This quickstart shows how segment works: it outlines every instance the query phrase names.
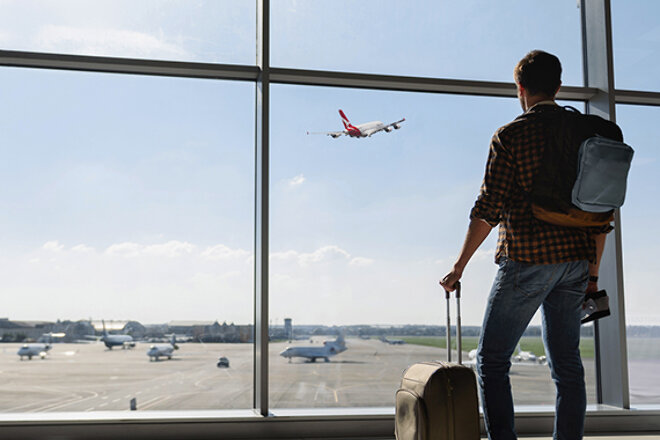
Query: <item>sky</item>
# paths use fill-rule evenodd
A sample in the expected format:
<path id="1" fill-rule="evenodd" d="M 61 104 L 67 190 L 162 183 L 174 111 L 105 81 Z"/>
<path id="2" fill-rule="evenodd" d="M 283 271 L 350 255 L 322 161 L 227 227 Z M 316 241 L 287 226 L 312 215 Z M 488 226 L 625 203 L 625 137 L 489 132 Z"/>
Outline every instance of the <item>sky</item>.
<path id="1" fill-rule="evenodd" d="M 179 319 L 252 323 L 253 311 L 254 85 L 249 83 L 9 68 L 0 68 L 0 151 L 0 294 L 4 300 L 1 315 L 14 319 L 135 319 L 147 324 Z M 449 270 L 462 243 L 470 209 L 479 190 L 492 132 L 522 112 L 516 99 L 272 85 L 271 99 L 270 323 L 281 324 L 286 316 L 301 324 L 443 324 L 445 300 L 436 281 Z M 511 82 L 513 65 L 530 49 L 541 48 L 561 57 L 566 85 L 582 85 L 579 11 L 574 0 L 555 2 L 513 0 L 496 4 L 480 1 L 394 3 L 384 9 L 381 2 L 272 0 L 272 64 L 276 66 Z M 0 1 L 0 48 L 5 49 L 187 61 L 254 64 L 255 7 L 251 1 Z M 616 112 L 626 138 L 636 151 L 623 218 L 628 323 L 660 323 L 659 302 L 652 288 L 658 244 L 645 233 L 659 208 L 647 204 L 657 179 L 657 108 L 618 106 Z M 658 5 L 641 2 L 636 10 L 613 3 L 617 87 L 660 90 L 660 78 L 641 69 L 657 70 Z M 471 261 L 464 275 L 463 324 L 479 326 L 496 267 L 493 261 L 495 231 Z M 334 131 L 342 128 L 337 110 L 342 108 L 354 124 L 375 120 L 390 122 L 406 117 L 403 129 L 365 139 L 307 136 L 305 131 Z M 546 18 L 533 24 L 525 17 L 529 7 Z"/>

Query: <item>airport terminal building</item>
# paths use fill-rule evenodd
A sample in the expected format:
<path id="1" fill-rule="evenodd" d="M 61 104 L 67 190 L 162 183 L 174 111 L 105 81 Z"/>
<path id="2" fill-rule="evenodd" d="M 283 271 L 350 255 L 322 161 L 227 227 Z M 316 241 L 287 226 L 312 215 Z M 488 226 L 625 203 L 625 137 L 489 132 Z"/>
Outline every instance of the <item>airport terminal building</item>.
<path id="1" fill-rule="evenodd" d="M 530 50 L 541 49 L 559 56 L 564 71 L 556 103 L 617 122 L 635 152 L 623 207 L 615 213 L 601 263 L 599 286 L 608 292 L 611 315 L 582 328 L 580 348 L 587 387 L 586 435 L 660 436 L 660 298 L 655 291 L 659 243 L 652 231 L 660 212 L 655 193 L 659 182 L 660 58 L 658 52 L 660 5 L 653 1 L 606 0 L 414 2 L 257 0 L 41 2 L 0 0 L 0 127 L 4 156 L 0 171 L 2 316 L 0 324 L 0 438 L 271 439 L 394 439 L 394 398 L 404 370 L 413 363 L 444 358 L 452 349 L 445 340 L 445 297 L 438 284 L 460 249 L 469 217 L 480 187 L 493 133 L 522 113 L 512 75 L 515 64 Z M 552 436 L 556 389 L 546 361 L 540 314 L 534 317 L 510 362 L 517 430 L 521 438 Z M 497 268 L 494 252 L 498 233 L 492 231 L 462 276 L 463 360 L 472 366 L 488 296 Z"/>

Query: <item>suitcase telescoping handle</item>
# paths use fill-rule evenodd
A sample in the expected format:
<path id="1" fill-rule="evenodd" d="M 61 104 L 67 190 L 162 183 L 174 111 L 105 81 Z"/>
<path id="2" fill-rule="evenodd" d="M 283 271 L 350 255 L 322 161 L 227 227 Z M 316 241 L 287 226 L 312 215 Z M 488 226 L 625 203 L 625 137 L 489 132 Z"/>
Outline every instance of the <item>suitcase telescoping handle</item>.
<path id="1" fill-rule="evenodd" d="M 456 299 L 457 326 L 456 327 L 458 363 L 462 365 L 462 348 L 461 325 L 461 312 L 460 308 L 461 286 L 460 282 L 457 281 L 455 285 Z M 451 362 L 451 333 L 450 302 L 451 292 L 445 290 L 447 313 L 447 327 L 446 331 L 447 345 L 447 356 L 448 362 Z"/>

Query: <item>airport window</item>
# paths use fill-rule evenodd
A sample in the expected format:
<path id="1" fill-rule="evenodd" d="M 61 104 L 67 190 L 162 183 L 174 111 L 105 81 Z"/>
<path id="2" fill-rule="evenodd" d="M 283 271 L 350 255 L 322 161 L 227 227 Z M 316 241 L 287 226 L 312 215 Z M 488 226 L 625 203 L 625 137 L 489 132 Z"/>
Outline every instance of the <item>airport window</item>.
<path id="1" fill-rule="evenodd" d="M 0 323 L 1 349 L 0 413 L 128 410 L 134 397 L 138 410 L 181 410 L 245 408 L 252 407 L 254 140 L 254 85 L 247 83 L 24 69 L 0 69 L 3 102 L 0 108 L 3 160 L 0 166 L 0 228 L 1 289 L 4 305 Z M 227 358 L 230 368 L 219 366 L 221 356 Z"/>
<path id="2" fill-rule="evenodd" d="M 658 44 L 660 37 L 659 28 L 660 4 L 652 0 L 646 0 L 631 2 L 620 0 L 612 0 L 612 27 L 615 75 L 616 89 L 660 91 L 660 63 L 659 59 L 660 51 Z"/>
<path id="3" fill-rule="evenodd" d="M 60 429 L 44 413 L 66 412 L 75 429 L 84 411 L 95 412 L 101 425 L 135 407 L 135 423 L 154 437 L 173 426 L 200 426 L 197 410 L 258 409 L 202 413 L 219 426 L 238 413 L 243 428 L 260 415 L 267 424 L 282 415 L 309 416 L 327 436 L 345 421 L 315 415 L 366 415 L 367 425 L 388 422 L 403 369 L 416 361 L 445 358 L 445 300 L 437 281 L 458 253 L 481 180 L 492 132 L 521 113 L 512 82 L 513 65 L 529 50 L 539 48 L 557 54 L 563 63 L 564 100 L 560 103 L 607 112 L 606 97 L 618 101 L 617 120 L 636 153 L 622 216 L 626 316 L 601 322 L 601 351 L 627 327 L 628 370 L 596 366 L 593 327 L 583 326 L 582 350 L 590 405 L 602 397 L 624 414 L 629 395 L 634 409 L 659 408 L 653 369 L 660 359 L 652 280 L 654 245 L 642 234 L 652 228 L 655 155 L 651 142 L 659 103 L 658 92 L 654 2 L 521 0 L 445 2 L 424 1 L 383 6 L 382 2 L 263 0 L 99 2 L 0 0 L 0 128 L 4 158 L 0 167 L 0 291 L 5 300 L 0 321 L 0 429 L 27 414 L 26 430 L 44 421 L 50 431 Z M 553 409 L 555 388 L 545 364 L 538 313 L 513 359 L 511 381 L 518 412 L 535 405 L 545 424 Z M 469 264 L 463 282 L 464 361 L 470 363 L 496 267 L 493 263 L 494 231 Z M 583 60 L 599 69 L 612 25 L 617 91 L 608 86 L 583 87 Z M 364 140 L 325 135 L 343 129 L 338 109 L 354 124 L 381 119 L 392 129 Z M 270 52 L 257 67 L 255 54 L 264 42 Z M 598 431 L 606 423 L 599 413 L 587 426 Z M 607 257 L 621 256 L 618 243 Z"/>
<path id="4" fill-rule="evenodd" d="M 660 322 L 658 298 L 653 289 L 657 274 L 658 240 L 648 240 L 648 234 L 653 228 L 653 221 L 660 213 L 657 204 L 653 203 L 655 191 L 658 185 L 658 153 L 656 140 L 658 136 L 657 121 L 660 116 L 660 110 L 656 107 L 647 107 L 624 105 L 618 105 L 617 110 L 617 121 L 622 128 L 627 142 L 635 149 L 635 156 L 631 167 L 625 204 L 622 208 L 623 239 L 626 306 L 627 339 L 631 405 L 636 406 L 660 403 L 660 391 L 650 384 L 657 384 L 656 373 L 660 355 L 658 328 Z"/>
<path id="5" fill-rule="evenodd" d="M 99 0 L 92 2 L 81 0 L 59 0 L 55 2 L 45 2 L 37 0 L 5 0 L 0 5 L 0 47 L 4 49 L 54 53 L 181 61 L 188 61 L 254 65 L 255 2 L 238 0 L 207 0 L 192 2 L 181 0 L 170 1 L 150 0 L 135 2 L 128 0 Z"/>
<path id="6" fill-rule="evenodd" d="M 328 2 L 316 1 L 274 0 L 271 5 L 272 66 L 373 73 L 512 82 L 513 65 L 531 49 L 542 48 L 558 55 L 564 64 L 564 84 L 583 85 L 581 55 L 580 12 L 574 0 L 555 2 L 516 0 L 485 2 L 477 0 L 454 2 L 427 0 L 402 3 L 384 3 L 377 0 L 355 2 L 347 0 Z M 527 18 L 531 10 L 536 17 L 543 17 L 532 24 Z"/>
<path id="7" fill-rule="evenodd" d="M 522 112 L 516 99 L 386 92 L 318 87 L 272 86 L 271 123 L 271 314 L 270 400 L 273 408 L 306 407 L 393 406 L 402 371 L 413 362 L 445 358 L 445 297 L 437 281 L 451 266 L 462 244 L 470 210 L 478 194 L 492 133 Z M 463 279 L 463 349 L 465 362 L 472 364 L 486 302 L 496 270 L 494 254 L 497 233 L 493 231 L 468 267 Z M 514 356 L 512 381 L 517 405 L 554 405 L 554 388 L 544 356 L 538 316 Z M 324 134 L 344 130 L 338 109 L 355 125 L 378 119 L 386 124 L 401 120 L 400 131 L 380 132 L 367 139 L 331 136 Z M 595 401 L 593 357 L 593 344 L 588 336 L 585 341 L 585 365 L 588 375 L 590 401 Z"/>

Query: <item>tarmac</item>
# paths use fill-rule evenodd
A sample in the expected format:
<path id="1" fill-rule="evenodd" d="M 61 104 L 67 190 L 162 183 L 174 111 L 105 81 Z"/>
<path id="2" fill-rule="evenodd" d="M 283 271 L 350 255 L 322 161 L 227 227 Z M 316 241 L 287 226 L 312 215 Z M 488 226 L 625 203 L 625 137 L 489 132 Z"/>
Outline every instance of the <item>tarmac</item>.
<path id="1" fill-rule="evenodd" d="M 195 410 L 252 408 L 253 394 L 253 344 L 195 343 L 181 343 L 171 360 L 150 361 L 146 353 L 151 344 L 138 342 L 133 349 L 107 349 L 102 343 L 54 344 L 45 359 L 20 360 L 16 353 L 22 344 L 0 344 L 0 413 L 119 411 L 129 411 L 131 399 L 136 399 L 137 410 Z M 348 350 L 333 357 L 327 363 L 322 360 L 313 363 L 297 357 L 290 362 L 277 354 L 288 346 L 319 346 L 331 337 L 314 337 L 312 341 L 279 342 L 270 344 L 269 402 L 272 408 L 391 407 L 404 370 L 412 363 L 428 360 L 446 359 L 446 350 L 409 344 L 390 345 L 374 339 L 347 338 Z M 554 405 L 554 388 L 547 365 L 521 363 L 512 365 L 511 379 L 516 405 Z M 595 403 L 595 378 L 593 362 L 585 361 L 588 403 Z M 230 368 L 217 368 L 219 356 L 226 356 L 230 362 Z M 467 362 L 467 352 L 462 356 Z"/>

